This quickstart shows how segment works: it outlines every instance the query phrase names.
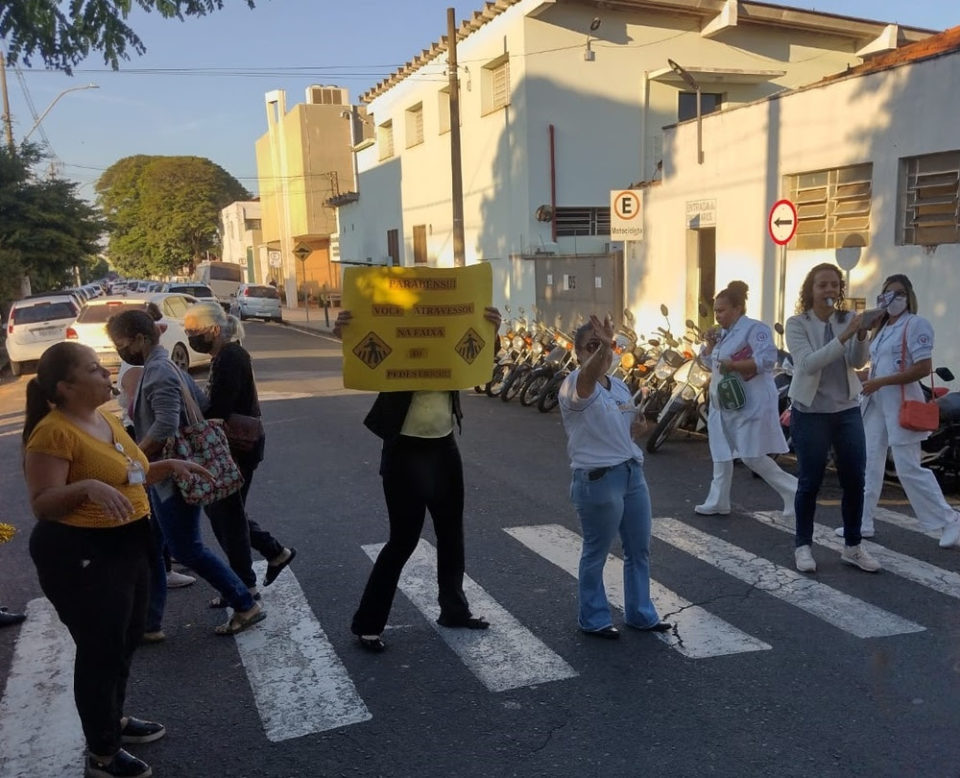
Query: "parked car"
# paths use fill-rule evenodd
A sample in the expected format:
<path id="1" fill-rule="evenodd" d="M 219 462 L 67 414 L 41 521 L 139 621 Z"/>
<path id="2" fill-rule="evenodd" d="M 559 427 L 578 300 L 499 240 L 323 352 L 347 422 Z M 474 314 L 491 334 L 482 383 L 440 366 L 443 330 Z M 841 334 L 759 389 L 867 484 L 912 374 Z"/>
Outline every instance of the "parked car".
<path id="1" fill-rule="evenodd" d="M 51 294 L 47 295 L 36 295 L 16 301 L 12 305 L 5 325 L 7 349 L 12 375 L 20 375 L 23 363 L 38 360 L 49 346 L 64 339 L 67 327 L 74 321 L 80 308 L 74 296 L 69 294 Z"/>
<path id="2" fill-rule="evenodd" d="M 269 285 L 247 284 L 240 284 L 235 298 L 231 303 L 230 312 L 242 320 L 249 318 L 261 318 L 265 320 L 282 321 L 282 314 L 280 297 L 276 288 Z"/>
<path id="3" fill-rule="evenodd" d="M 194 282 L 168 282 L 162 285 L 160 291 L 165 292 L 185 294 L 196 298 L 201 301 L 217 299 L 212 289 L 207 285 Z"/>
<path id="4" fill-rule="evenodd" d="M 105 325 L 110 316 L 126 310 L 140 310 L 149 311 L 151 305 L 159 309 L 161 316 L 158 322 L 162 331 L 160 342 L 168 351 L 172 360 L 183 369 L 189 369 L 209 363 L 212 356 L 191 350 L 183 325 L 183 317 L 188 307 L 198 301 L 194 297 L 176 293 L 131 294 L 126 295 L 102 297 L 85 304 L 76 319 L 66 330 L 65 339 L 78 341 L 94 349 L 103 365 L 112 370 L 119 369 L 121 360 L 106 332 Z"/>

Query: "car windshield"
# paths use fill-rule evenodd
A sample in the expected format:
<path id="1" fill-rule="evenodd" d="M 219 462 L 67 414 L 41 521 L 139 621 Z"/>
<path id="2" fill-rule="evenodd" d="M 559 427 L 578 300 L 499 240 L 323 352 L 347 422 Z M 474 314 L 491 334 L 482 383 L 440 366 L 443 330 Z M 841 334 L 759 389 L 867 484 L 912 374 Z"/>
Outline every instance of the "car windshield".
<path id="1" fill-rule="evenodd" d="M 104 323 L 113 315 L 129 310 L 146 310 L 148 305 L 147 301 L 128 301 L 118 300 L 99 305 L 89 305 L 84 307 L 81 311 L 77 319 L 77 323 Z"/>
<path id="2" fill-rule="evenodd" d="M 247 295 L 251 297 L 275 299 L 279 297 L 278 291 L 271 286 L 250 286 L 248 288 Z"/>
<path id="3" fill-rule="evenodd" d="M 43 302 L 16 308 L 13 315 L 14 324 L 28 324 L 59 319 L 73 319 L 76 315 L 76 308 L 69 302 Z"/>

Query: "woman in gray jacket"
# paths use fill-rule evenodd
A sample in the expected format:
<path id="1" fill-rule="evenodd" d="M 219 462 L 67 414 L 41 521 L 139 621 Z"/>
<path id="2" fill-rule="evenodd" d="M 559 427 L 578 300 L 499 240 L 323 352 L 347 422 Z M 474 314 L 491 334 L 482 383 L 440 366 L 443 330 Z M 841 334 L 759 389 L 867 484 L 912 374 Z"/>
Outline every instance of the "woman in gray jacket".
<path id="1" fill-rule="evenodd" d="M 866 364 L 869 353 L 869 343 L 862 325 L 863 315 L 843 311 L 844 281 L 840 268 L 825 262 L 810 270 L 802 284 L 796 315 L 788 320 L 786 326 L 787 347 L 794 361 L 794 373 L 789 393 L 793 403 L 791 413 L 791 432 L 799 467 L 795 506 L 796 519 L 795 564 L 800 572 L 816 572 L 816 563 L 811 552 L 816 501 L 831 447 L 835 454 L 835 463 L 842 491 L 841 511 L 843 519 L 845 546 L 840 560 L 869 572 L 880 570 L 880 564 L 861 547 L 861 528 L 866 450 L 863 425 L 859 407 L 861 384 L 854 370 Z"/>

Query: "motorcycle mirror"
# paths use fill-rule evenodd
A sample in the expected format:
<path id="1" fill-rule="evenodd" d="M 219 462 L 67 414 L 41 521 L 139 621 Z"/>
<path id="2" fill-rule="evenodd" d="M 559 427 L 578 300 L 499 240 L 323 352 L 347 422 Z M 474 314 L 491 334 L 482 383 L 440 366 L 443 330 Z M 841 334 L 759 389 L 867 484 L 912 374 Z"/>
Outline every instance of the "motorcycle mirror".
<path id="1" fill-rule="evenodd" d="M 936 375 L 945 381 L 953 381 L 955 377 L 951 370 L 946 367 L 939 367 L 934 371 Z"/>
<path id="2" fill-rule="evenodd" d="M 666 305 L 665 304 L 661 304 L 660 306 L 660 310 L 661 314 L 665 317 L 668 316 L 669 311 Z"/>
<path id="3" fill-rule="evenodd" d="M 708 316 L 709 312 L 709 307 L 702 300 L 698 305 L 698 311 L 700 316 L 704 318 Z"/>
<path id="4" fill-rule="evenodd" d="M 784 328 L 781 322 L 776 322 L 774 326 L 774 331 L 780 335 L 784 335 Z"/>
<path id="5" fill-rule="evenodd" d="M 697 324 L 693 322 L 694 321 L 690 319 L 686 319 L 685 325 L 690 329 L 696 330 L 700 330 Z"/>
<path id="6" fill-rule="evenodd" d="M 624 319 L 628 324 L 632 325 L 635 321 L 635 317 L 629 309 L 624 309 Z"/>

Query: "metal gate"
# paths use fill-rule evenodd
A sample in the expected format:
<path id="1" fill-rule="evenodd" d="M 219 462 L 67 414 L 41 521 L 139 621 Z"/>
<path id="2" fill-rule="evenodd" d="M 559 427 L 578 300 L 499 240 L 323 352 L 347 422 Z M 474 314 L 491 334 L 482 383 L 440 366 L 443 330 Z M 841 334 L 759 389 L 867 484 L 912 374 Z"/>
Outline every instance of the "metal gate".
<path id="1" fill-rule="evenodd" d="M 625 305 L 624 286 L 624 256 L 622 250 L 609 254 L 591 255 L 536 257 L 535 263 L 536 304 L 542 321 L 570 333 L 594 312 L 599 316 L 610 315 L 616 325 L 621 322 Z"/>

